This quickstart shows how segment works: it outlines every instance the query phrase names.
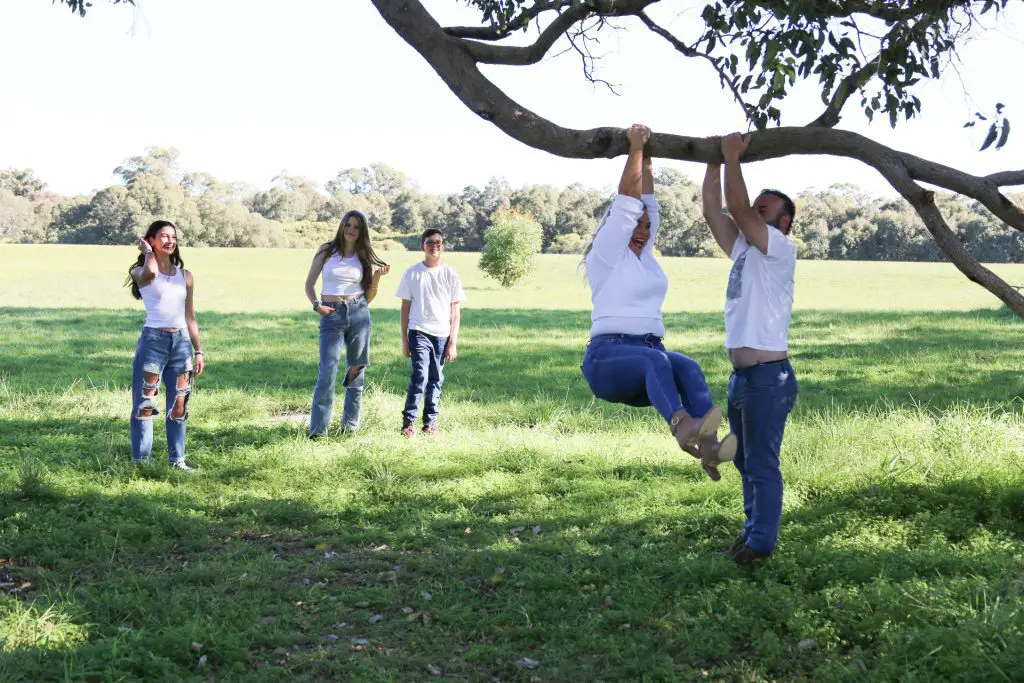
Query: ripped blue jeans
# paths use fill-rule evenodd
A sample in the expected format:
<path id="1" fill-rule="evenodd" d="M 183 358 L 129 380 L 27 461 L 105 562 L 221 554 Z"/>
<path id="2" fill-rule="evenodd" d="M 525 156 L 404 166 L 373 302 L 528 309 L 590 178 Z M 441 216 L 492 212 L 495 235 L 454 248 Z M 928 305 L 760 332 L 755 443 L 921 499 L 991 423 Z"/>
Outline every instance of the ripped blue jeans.
<path id="1" fill-rule="evenodd" d="M 171 464 L 184 461 L 186 437 L 185 423 L 188 417 L 188 402 L 192 388 L 193 370 L 193 349 L 187 329 L 181 329 L 171 332 L 155 328 L 144 327 L 139 339 L 133 363 L 132 394 L 132 413 L 130 421 L 130 438 L 133 462 L 150 460 L 153 443 L 153 420 L 163 409 L 166 424 L 168 459 Z M 166 398 L 162 410 L 158 402 L 161 380 Z"/>

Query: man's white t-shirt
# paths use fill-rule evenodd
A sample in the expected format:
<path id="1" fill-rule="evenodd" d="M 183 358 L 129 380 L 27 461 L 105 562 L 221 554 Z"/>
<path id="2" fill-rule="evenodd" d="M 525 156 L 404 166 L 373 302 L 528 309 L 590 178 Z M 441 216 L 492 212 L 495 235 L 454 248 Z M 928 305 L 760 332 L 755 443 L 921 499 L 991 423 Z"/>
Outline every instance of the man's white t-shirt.
<path id="1" fill-rule="evenodd" d="M 731 349 L 745 347 L 767 351 L 788 351 L 788 337 L 794 293 L 794 279 L 797 251 L 796 244 L 774 226 L 768 226 L 769 237 L 766 255 L 750 243 L 741 232 L 738 236 L 730 257 L 733 263 L 728 282 L 725 310 L 725 347 Z"/>
<path id="2" fill-rule="evenodd" d="M 406 269 L 396 292 L 396 296 L 404 300 L 410 300 L 409 329 L 440 337 L 449 337 L 451 330 L 451 303 L 464 301 L 466 296 L 457 273 L 444 262 L 430 269 L 421 261 Z"/>

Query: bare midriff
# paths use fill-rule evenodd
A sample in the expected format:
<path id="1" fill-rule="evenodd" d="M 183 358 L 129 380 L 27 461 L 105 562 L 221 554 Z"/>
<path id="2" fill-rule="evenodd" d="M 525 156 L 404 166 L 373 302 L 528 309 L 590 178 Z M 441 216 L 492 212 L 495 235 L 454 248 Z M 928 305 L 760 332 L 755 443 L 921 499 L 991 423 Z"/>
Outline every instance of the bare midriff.
<path id="1" fill-rule="evenodd" d="M 729 350 L 731 362 L 734 368 L 741 369 L 754 366 L 762 363 L 766 363 L 778 361 L 788 358 L 788 351 L 769 351 L 757 349 L 749 347 L 740 347 Z"/>

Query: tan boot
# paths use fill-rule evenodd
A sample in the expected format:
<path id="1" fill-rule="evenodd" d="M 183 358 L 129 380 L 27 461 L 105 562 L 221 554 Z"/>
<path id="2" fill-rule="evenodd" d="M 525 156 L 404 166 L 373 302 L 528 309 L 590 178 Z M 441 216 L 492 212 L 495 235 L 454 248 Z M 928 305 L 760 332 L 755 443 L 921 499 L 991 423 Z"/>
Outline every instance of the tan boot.
<path id="1" fill-rule="evenodd" d="M 720 407 L 714 406 L 700 419 L 690 416 L 685 409 L 676 410 L 671 419 L 670 428 L 681 448 L 696 445 L 701 437 L 706 434 L 716 434 L 723 417 Z"/>
<path id="2" fill-rule="evenodd" d="M 714 482 L 721 479 L 717 467 L 722 449 L 716 438 L 717 431 L 722 419 L 722 413 L 720 407 L 714 406 L 701 419 L 693 418 L 683 408 L 673 415 L 670 425 L 671 430 L 682 450 L 701 460 L 703 469 Z M 731 455 L 735 454 L 734 436 L 731 447 Z M 726 447 L 726 454 L 730 450 Z"/>

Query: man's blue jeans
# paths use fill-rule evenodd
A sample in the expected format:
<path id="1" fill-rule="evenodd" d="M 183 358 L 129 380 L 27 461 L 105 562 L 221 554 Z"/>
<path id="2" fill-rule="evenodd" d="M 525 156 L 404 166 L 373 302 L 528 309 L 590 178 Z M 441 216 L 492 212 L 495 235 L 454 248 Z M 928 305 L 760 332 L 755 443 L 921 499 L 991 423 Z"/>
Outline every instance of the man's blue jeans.
<path id="1" fill-rule="evenodd" d="M 361 400 L 364 389 L 365 367 L 369 365 L 369 343 L 371 328 L 371 315 L 366 298 L 360 297 L 349 301 L 331 302 L 323 305 L 335 308 L 334 312 L 320 318 L 320 356 L 318 377 L 313 396 L 310 423 L 310 434 L 319 435 L 327 431 L 331 419 L 337 375 L 343 349 L 346 355 L 344 387 L 346 391 L 342 425 L 343 429 L 354 430 L 359 428 Z M 347 381 L 349 369 L 357 367 L 362 368 L 351 382 Z"/>
<path id="2" fill-rule="evenodd" d="M 444 363 L 444 356 L 449 338 L 431 335 L 421 331 L 409 329 L 408 334 L 408 342 L 411 355 L 412 370 L 403 416 L 403 428 L 415 424 L 419 403 L 423 402 L 423 426 L 436 425 L 438 414 L 441 389 L 444 379 L 443 369 Z"/>
<path id="3" fill-rule="evenodd" d="M 180 329 L 173 332 L 156 328 L 143 327 L 133 361 L 132 394 L 133 409 L 130 421 L 130 442 L 133 462 L 150 461 L 153 442 L 153 420 L 160 411 L 158 400 L 158 384 L 162 380 L 166 397 L 164 408 L 167 438 L 168 459 L 171 464 L 185 461 L 186 430 L 185 423 L 188 417 L 188 399 L 192 389 L 193 349 L 187 329 Z M 179 395 L 183 397 L 183 407 L 179 415 L 174 409 Z M 157 376 L 154 382 L 147 382 L 146 374 Z"/>
<path id="4" fill-rule="evenodd" d="M 732 432 L 738 436 L 737 450 L 734 462 L 742 477 L 745 523 L 742 537 L 748 547 L 765 554 L 771 553 L 777 542 L 782 511 L 783 481 L 780 465 L 780 452 L 787 418 L 795 404 L 798 392 L 798 382 L 788 359 L 735 370 L 730 377 L 728 392 L 728 416 Z"/>
<path id="5" fill-rule="evenodd" d="M 595 396 L 606 401 L 640 407 L 653 406 L 669 424 L 674 413 L 683 408 L 693 417 L 702 418 L 713 405 L 709 389 L 699 364 L 683 354 L 665 350 L 660 337 L 651 335 L 606 334 L 591 339 L 581 366 L 582 372 Z"/>

